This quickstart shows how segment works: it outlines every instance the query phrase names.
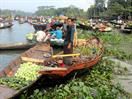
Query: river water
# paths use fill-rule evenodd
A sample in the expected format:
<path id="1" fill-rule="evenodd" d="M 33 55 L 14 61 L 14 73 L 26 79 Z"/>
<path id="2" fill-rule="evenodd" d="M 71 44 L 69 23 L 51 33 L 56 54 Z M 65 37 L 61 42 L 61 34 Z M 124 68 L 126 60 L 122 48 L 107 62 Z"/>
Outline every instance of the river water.
<path id="1" fill-rule="evenodd" d="M 30 32 L 34 32 L 33 26 L 27 23 L 23 24 L 20 24 L 16 21 L 13 22 L 14 25 L 10 28 L 4 29 L 0 29 L 0 44 L 5 44 L 14 43 L 23 42 L 27 42 L 26 38 L 25 37 L 26 34 Z"/>
<path id="2" fill-rule="evenodd" d="M 26 37 L 25 37 L 27 33 L 32 32 L 34 32 L 34 30 L 32 26 L 33 25 L 27 24 L 29 23 L 20 24 L 16 21 L 13 22 L 14 25 L 10 28 L 4 29 L 0 29 L 0 44 L 11 44 L 23 42 L 23 43 L 26 42 L 27 42 Z M 20 54 L 24 52 L 24 50 L 20 50 L 18 51 L 0 51 L 0 71 L 5 67 L 13 60 L 19 56 Z"/>

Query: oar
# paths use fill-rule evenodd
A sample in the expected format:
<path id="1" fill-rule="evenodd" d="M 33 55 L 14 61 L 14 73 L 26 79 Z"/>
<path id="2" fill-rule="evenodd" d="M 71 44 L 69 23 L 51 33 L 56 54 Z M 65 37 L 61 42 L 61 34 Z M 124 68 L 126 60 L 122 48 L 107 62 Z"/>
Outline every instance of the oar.
<path id="1" fill-rule="evenodd" d="M 52 58 L 64 57 L 75 56 L 80 56 L 80 53 L 75 53 L 77 54 L 67 54 L 57 55 L 53 55 Z"/>

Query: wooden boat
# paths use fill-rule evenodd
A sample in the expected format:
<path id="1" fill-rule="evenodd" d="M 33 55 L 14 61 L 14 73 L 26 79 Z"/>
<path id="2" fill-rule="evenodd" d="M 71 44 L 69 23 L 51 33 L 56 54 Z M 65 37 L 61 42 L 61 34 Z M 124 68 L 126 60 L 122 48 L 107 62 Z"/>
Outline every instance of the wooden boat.
<path id="1" fill-rule="evenodd" d="M 123 28 L 125 29 L 121 29 L 122 34 L 123 33 L 130 34 L 132 33 L 132 30 L 130 29 Z"/>
<path id="2" fill-rule="evenodd" d="M 46 52 L 50 52 L 51 50 L 49 45 L 45 44 L 39 44 L 34 47 L 28 50 L 22 54 L 21 55 L 20 57 L 19 57 L 13 61 L 5 68 L 0 73 L 0 77 L 10 77 L 14 76 L 20 66 L 20 65 L 22 62 L 22 61 L 21 57 L 34 57 L 38 58 L 36 57 L 42 58 L 43 56 L 42 52 L 43 53 Z M 28 88 L 29 87 L 37 81 L 33 81 L 30 85 L 24 87 L 18 90 L 13 89 L 8 87 L 9 86 L 1 85 L 0 86 L 0 99 L 8 99 L 22 92 Z M 39 55 L 41 56 L 38 56 Z M 39 77 L 38 78 L 39 80 Z"/>
<path id="3" fill-rule="evenodd" d="M 46 24 L 33 24 L 33 26 L 36 31 L 45 30 L 47 26 Z"/>
<path id="4" fill-rule="evenodd" d="M 5 26 L 1 27 L 0 28 L 1 29 L 10 28 L 14 25 L 12 24 L 8 25 Z"/>
<path id="5" fill-rule="evenodd" d="M 15 44 L 0 44 L 0 50 L 12 50 L 25 49 L 33 47 L 36 43 L 17 43 Z"/>
<path id="6" fill-rule="evenodd" d="M 130 26 L 126 26 L 128 27 L 125 27 L 125 29 L 128 29 L 132 30 L 132 25 L 130 28 Z"/>
<path id="7" fill-rule="evenodd" d="M 61 70 L 62 69 L 54 69 L 56 68 L 50 69 L 51 68 L 47 69 L 44 69 L 39 71 L 40 74 L 43 75 L 50 75 L 48 76 L 57 75 L 63 77 L 67 76 L 69 73 L 79 70 L 90 68 L 94 65 L 97 64 L 97 63 L 101 58 L 103 51 L 103 47 L 101 43 L 102 42 L 99 42 L 100 44 L 99 43 L 100 47 L 100 53 L 94 57 L 90 58 L 87 59 L 83 61 L 83 60 L 80 61 L 78 57 L 74 57 L 73 60 L 73 65 L 69 66 L 67 66 Z M 96 38 L 89 40 L 91 41 L 86 41 L 86 43 L 84 43 L 82 44 L 83 46 L 87 44 L 87 42 L 90 43 L 92 43 L 90 42 Z M 55 56 L 57 57 L 60 55 Z M 80 45 L 81 47 L 81 43 Z"/>
<path id="8" fill-rule="evenodd" d="M 18 20 L 19 24 L 24 24 L 26 21 L 24 19 L 20 19 Z"/>
<path id="9" fill-rule="evenodd" d="M 111 27 L 108 27 L 104 28 L 99 28 L 99 31 L 102 32 L 111 32 L 112 30 L 112 28 Z"/>
<path id="10" fill-rule="evenodd" d="M 37 72 L 41 75 L 38 78 L 29 85 L 26 86 L 18 90 L 13 90 L 15 89 L 10 88 L 7 86 L 0 85 L 0 99 L 11 98 L 18 95 L 19 94 L 24 91 L 28 88 L 32 86 L 33 84 L 37 82 L 37 80 L 43 76 L 44 77 L 55 77 L 56 79 L 56 76 L 62 77 L 66 77 L 69 74 L 75 71 L 91 68 L 93 65 L 97 64 L 97 63 L 101 58 L 103 51 L 103 47 L 101 43 L 102 42 L 97 42 L 101 45 L 100 48 L 100 52 L 98 54 L 91 58 L 86 59 L 83 61 L 78 61 L 79 57 L 73 57 L 73 64 L 72 66 L 58 67 L 48 67 L 41 70 Z M 50 53 L 52 56 L 53 52 L 52 49 L 49 44 L 45 44 L 41 43 L 42 44 L 38 44 L 32 48 L 23 53 L 22 55 L 15 60 L 10 63 L 4 70 L 0 72 L 0 77 L 12 77 L 17 71 L 20 66 L 21 63 L 25 61 L 32 62 L 38 64 L 44 65 L 48 62 L 52 61 L 57 57 L 62 57 L 63 55 L 57 55 L 50 57 L 44 57 L 44 54 Z M 85 44 L 90 43 L 91 40 L 86 42 Z M 66 56 L 68 56 L 69 55 L 64 55 Z"/>
<path id="11" fill-rule="evenodd" d="M 85 30 L 92 30 L 92 27 L 90 26 L 84 25 L 82 24 L 78 24 L 77 27 L 78 28 Z"/>

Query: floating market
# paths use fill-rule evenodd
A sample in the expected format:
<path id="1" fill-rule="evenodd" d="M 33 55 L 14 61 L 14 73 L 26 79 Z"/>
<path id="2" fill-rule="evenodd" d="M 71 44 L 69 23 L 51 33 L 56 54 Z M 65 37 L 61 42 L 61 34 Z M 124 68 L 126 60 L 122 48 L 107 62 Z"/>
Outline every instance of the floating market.
<path id="1" fill-rule="evenodd" d="M 50 2 L 45 6 L 44 2 L 38 5 L 38 10 L 31 10 L 31 12 L 24 12 L 24 8 L 28 11 L 30 8 L 26 8 L 27 1 L 22 1 L 25 6 L 21 11 L 17 8 L 14 2 L 11 2 L 12 8 L 17 9 L 15 10 L 2 9 L 5 7 L 0 6 L 0 99 L 132 99 L 132 31 L 132 1 L 130 0 L 96 0 L 88 7 L 90 0 L 86 0 L 85 4 L 83 4 L 84 2 L 77 0 L 80 4 L 87 5 L 87 12 L 82 7 L 76 6 L 77 2 L 68 1 L 64 1 L 67 5 L 68 7 L 63 6 L 64 5 L 63 1 L 53 0 L 55 6 L 49 6 Z M 34 6 L 35 8 L 35 2 L 28 1 L 31 3 L 31 8 Z M 55 4 L 60 2 L 63 8 Z M 72 5 L 68 6 L 68 4 L 69 3 Z"/>

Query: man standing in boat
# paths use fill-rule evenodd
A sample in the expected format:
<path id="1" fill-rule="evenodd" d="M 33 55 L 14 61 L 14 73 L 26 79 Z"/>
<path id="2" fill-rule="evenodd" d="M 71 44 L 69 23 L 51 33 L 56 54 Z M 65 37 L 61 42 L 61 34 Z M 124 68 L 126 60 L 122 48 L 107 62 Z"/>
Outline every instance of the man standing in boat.
<path id="1" fill-rule="evenodd" d="M 74 19 L 70 18 L 68 18 L 67 21 L 67 29 L 66 33 L 67 31 L 66 36 L 64 42 L 64 50 L 63 48 L 64 54 L 72 54 L 73 52 L 73 42 L 75 29 L 74 26 Z M 64 57 L 63 60 L 65 65 L 72 65 L 72 57 Z"/>

